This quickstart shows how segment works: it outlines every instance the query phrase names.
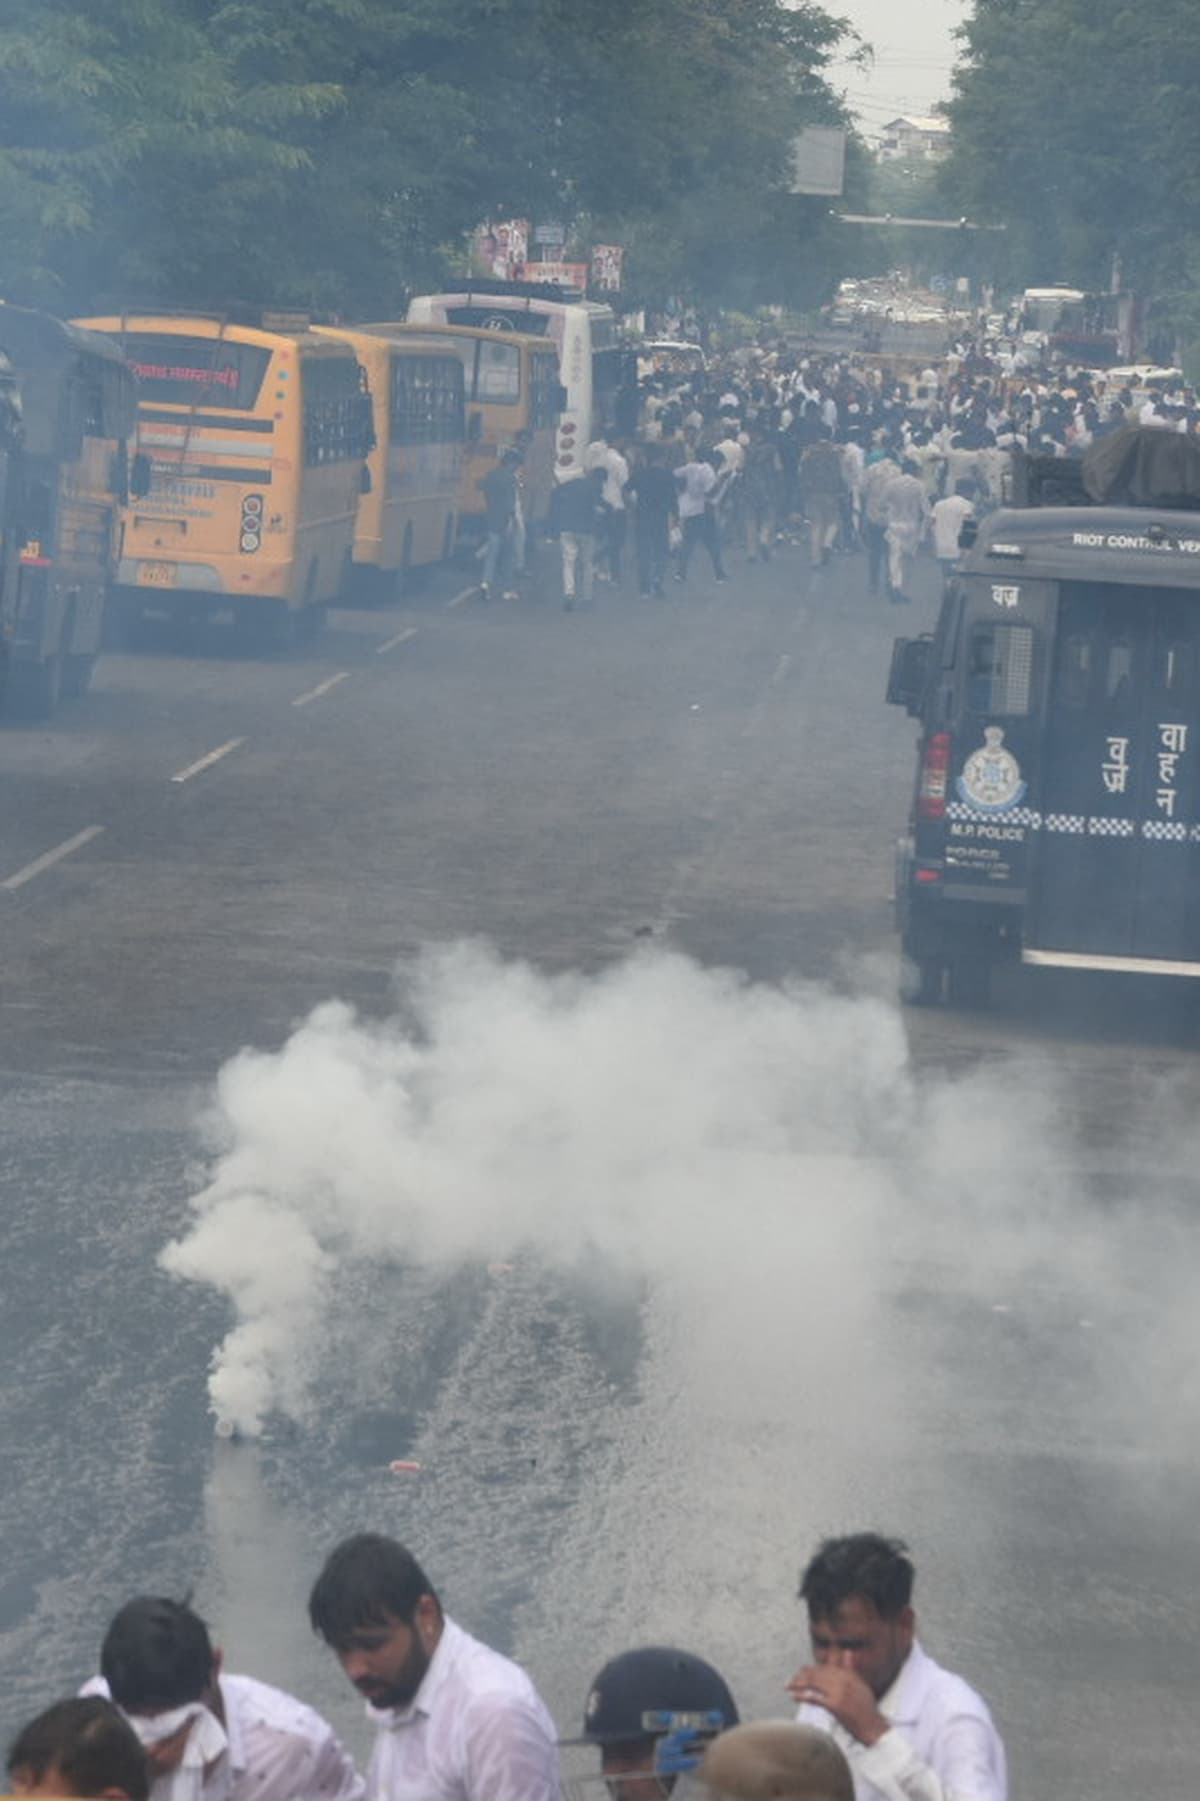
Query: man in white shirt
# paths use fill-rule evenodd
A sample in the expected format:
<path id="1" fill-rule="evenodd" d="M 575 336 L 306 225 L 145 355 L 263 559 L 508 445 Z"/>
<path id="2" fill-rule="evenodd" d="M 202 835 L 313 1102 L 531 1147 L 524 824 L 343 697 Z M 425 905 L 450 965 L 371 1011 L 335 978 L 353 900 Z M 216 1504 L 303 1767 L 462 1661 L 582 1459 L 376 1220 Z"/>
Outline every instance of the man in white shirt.
<path id="1" fill-rule="evenodd" d="M 885 531 L 888 554 L 889 599 L 895 603 L 905 603 L 909 598 L 907 589 L 912 563 L 928 525 L 929 507 L 924 487 L 917 472 L 917 465 L 905 457 L 899 474 L 891 479 L 883 490 L 882 503 L 886 521 Z"/>
<path id="2" fill-rule="evenodd" d="M 974 515 L 974 507 L 971 497 L 973 490 L 971 483 L 960 482 L 954 493 L 941 498 L 933 505 L 931 517 L 935 555 L 943 571 L 943 586 L 947 583 L 959 556 L 959 540 L 963 522 Z"/>
<path id="3" fill-rule="evenodd" d="M 517 1665 L 472 1637 L 445 1615 L 438 1597 L 411 1551 L 390 1538 L 364 1533 L 342 1542 L 330 1555 L 311 1593 L 308 1612 L 314 1629 L 336 1653 L 348 1678 L 366 1699 L 368 1716 L 378 1729 L 367 1780 L 368 1801 L 562 1801 L 555 1727 L 529 1676 Z"/>
<path id="4" fill-rule="evenodd" d="M 985 1702 L 965 1681 L 933 1662 L 916 1639 L 912 1604 L 913 1566 L 902 1543 L 866 1533 L 823 1542 L 803 1574 L 799 1595 L 807 1603 L 814 1662 L 799 1670 L 787 1687 L 799 1706 L 797 1722 L 829 1731 L 850 1762 L 857 1801 L 1007 1801 L 1005 1752 Z"/>
<path id="5" fill-rule="evenodd" d="M 715 579 L 724 583 L 726 577 L 722 559 L 718 523 L 712 502 L 718 479 L 711 460 L 696 454 L 674 472 L 679 493 L 678 512 L 682 535 L 675 580 L 683 582 L 686 578 L 691 558 L 697 545 L 704 544 L 712 562 Z"/>
<path id="6" fill-rule="evenodd" d="M 597 571 L 601 579 L 617 583 L 621 578 L 622 555 L 627 529 L 625 489 L 630 477 L 629 464 L 618 443 L 611 444 L 602 435 L 589 445 L 585 465 L 588 470 L 602 469 L 605 477 L 602 497 L 607 509 L 603 538 L 599 547 L 602 559 L 602 568 Z"/>
<path id="7" fill-rule="evenodd" d="M 886 532 L 887 518 L 883 497 L 887 486 L 900 472 L 899 463 L 888 453 L 881 449 L 874 449 L 867 454 L 863 491 L 862 531 L 868 557 L 868 591 L 877 594 L 886 553 Z"/>
<path id="8" fill-rule="evenodd" d="M 249 1677 L 222 1673 L 222 1652 L 213 1647 L 205 1624 L 187 1605 L 162 1597 L 138 1597 L 123 1606 L 110 1624 L 101 1649 L 101 1675 L 86 1683 L 83 1693 L 110 1696 L 140 1739 L 153 1773 L 151 1801 L 361 1801 L 366 1786 L 329 1725 L 312 1709 L 283 1691 Z"/>

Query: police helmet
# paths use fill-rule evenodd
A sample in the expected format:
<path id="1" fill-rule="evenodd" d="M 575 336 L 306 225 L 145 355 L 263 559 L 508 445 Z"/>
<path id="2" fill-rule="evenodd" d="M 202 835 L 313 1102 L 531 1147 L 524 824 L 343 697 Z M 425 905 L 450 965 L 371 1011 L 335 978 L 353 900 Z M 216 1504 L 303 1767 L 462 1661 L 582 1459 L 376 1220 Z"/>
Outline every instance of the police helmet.
<path id="1" fill-rule="evenodd" d="M 611 1659 L 595 1677 L 585 1705 L 584 1736 L 588 1742 L 601 1745 L 641 1741 L 669 1728 L 646 1724 L 646 1715 L 719 1714 L 723 1729 L 738 1724 L 739 1715 L 732 1695 L 721 1675 L 702 1658 L 673 1647 L 650 1646 L 627 1651 Z"/>

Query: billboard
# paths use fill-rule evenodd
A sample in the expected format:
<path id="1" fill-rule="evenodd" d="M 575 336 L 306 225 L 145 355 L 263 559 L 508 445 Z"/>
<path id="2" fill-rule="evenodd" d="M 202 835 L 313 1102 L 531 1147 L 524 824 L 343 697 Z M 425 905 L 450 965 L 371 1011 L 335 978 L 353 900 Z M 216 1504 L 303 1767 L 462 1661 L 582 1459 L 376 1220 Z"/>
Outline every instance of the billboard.
<path id="1" fill-rule="evenodd" d="M 621 285 L 624 247 L 598 244 L 593 246 L 591 256 L 591 278 L 594 289 L 619 292 Z"/>
<path id="2" fill-rule="evenodd" d="M 474 232 L 473 257 L 478 272 L 499 279 L 520 280 L 528 257 L 529 233 L 528 220 L 510 220 L 483 224 Z"/>
<path id="3" fill-rule="evenodd" d="M 791 193 L 832 197 L 840 196 L 844 190 L 846 133 L 844 128 L 813 126 L 802 131 L 791 143 L 788 189 Z"/>
<path id="4" fill-rule="evenodd" d="M 533 282 L 553 283 L 582 290 L 587 286 L 588 264 L 562 261 L 542 261 L 526 265 L 517 279 Z"/>

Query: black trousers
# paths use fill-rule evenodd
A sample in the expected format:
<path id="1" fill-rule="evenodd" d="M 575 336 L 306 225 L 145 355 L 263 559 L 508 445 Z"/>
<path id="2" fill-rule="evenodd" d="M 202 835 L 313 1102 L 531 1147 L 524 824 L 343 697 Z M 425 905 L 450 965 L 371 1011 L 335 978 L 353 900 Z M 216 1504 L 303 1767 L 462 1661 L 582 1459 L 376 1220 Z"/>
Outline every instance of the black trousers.
<path id="1" fill-rule="evenodd" d="M 698 544 L 703 544 L 709 553 L 715 574 L 722 578 L 725 573 L 722 561 L 719 528 L 715 512 L 707 506 L 703 513 L 682 519 L 683 540 L 680 553 L 679 574 L 686 576 L 691 557 Z"/>
<path id="2" fill-rule="evenodd" d="M 654 590 L 661 590 L 669 562 L 669 524 L 665 517 L 661 520 L 646 520 L 639 513 L 635 534 L 635 542 L 639 588 L 643 596 Z"/>

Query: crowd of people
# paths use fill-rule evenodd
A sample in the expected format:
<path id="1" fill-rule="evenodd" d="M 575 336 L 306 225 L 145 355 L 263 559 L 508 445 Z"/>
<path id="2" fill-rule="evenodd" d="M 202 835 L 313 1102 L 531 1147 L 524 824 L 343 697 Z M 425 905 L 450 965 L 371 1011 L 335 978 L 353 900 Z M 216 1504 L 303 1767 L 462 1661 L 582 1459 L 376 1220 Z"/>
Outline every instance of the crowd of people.
<path id="1" fill-rule="evenodd" d="M 927 360 L 792 352 L 782 345 L 745 349 L 714 361 L 703 376 L 652 375 L 640 384 L 628 430 L 601 435 L 588 447 L 583 478 L 558 484 L 547 527 L 560 546 L 563 604 L 569 610 L 593 605 L 596 586 L 626 581 L 630 539 L 638 591 L 646 599 L 663 595 L 669 580 L 685 586 L 698 551 L 719 584 L 728 580 L 728 556 L 741 552 L 749 564 L 767 562 L 782 543 L 806 544 L 811 569 L 827 568 L 835 556 L 864 552 L 867 589 L 899 604 L 908 599 L 915 557 L 927 550 L 946 569 L 956 558 L 964 520 L 1008 501 L 1015 454 L 1079 458 L 1092 443 L 1131 422 L 1194 433 L 1200 426 L 1196 393 L 1171 376 L 1148 386 L 1070 367 L 1017 367 L 1001 346 L 967 339 L 944 355 Z M 511 448 L 486 483 L 490 517 L 482 589 L 490 594 L 501 568 L 519 573 L 524 560 L 519 448 Z"/>
<path id="2" fill-rule="evenodd" d="M 144 1595 L 126 1602 L 109 1624 L 99 1648 L 99 1670 L 75 1696 L 58 1701 L 17 1733 L 6 1760 L 13 1794 L 127 1801 L 563 1801 L 563 1746 L 586 1747 L 597 1755 L 598 1771 L 575 1788 L 606 1787 L 611 1801 L 648 1801 L 691 1792 L 751 1801 L 1006 1801 L 1006 1756 L 986 1703 L 967 1683 L 934 1661 L 916 1638 L 912 1561 L 901 1541 L 863 1533 L 822 1542 L 803 1572 L 798 1595 L 806 1607 L 810 1657 L 778 1690 L 797 1705 L 792 1721 L 745 1723 L 728 1681 L 702 1655 L 676 1646 L 637 1646 L 605 1661 L 584 1698 L 580 1734 L 562 1740 L 530 1674 L 452 1620 L 415 1555 L 392 1538 L 362 1533 L 336 1546 L 308 1597 L 308 1620 L 364 1701 L 376 1739 L 362 1775 L 328 1723 L 308 1704 L 263 1681 L 229 1671 L 204 1622 L 186 1601 Z"/>

